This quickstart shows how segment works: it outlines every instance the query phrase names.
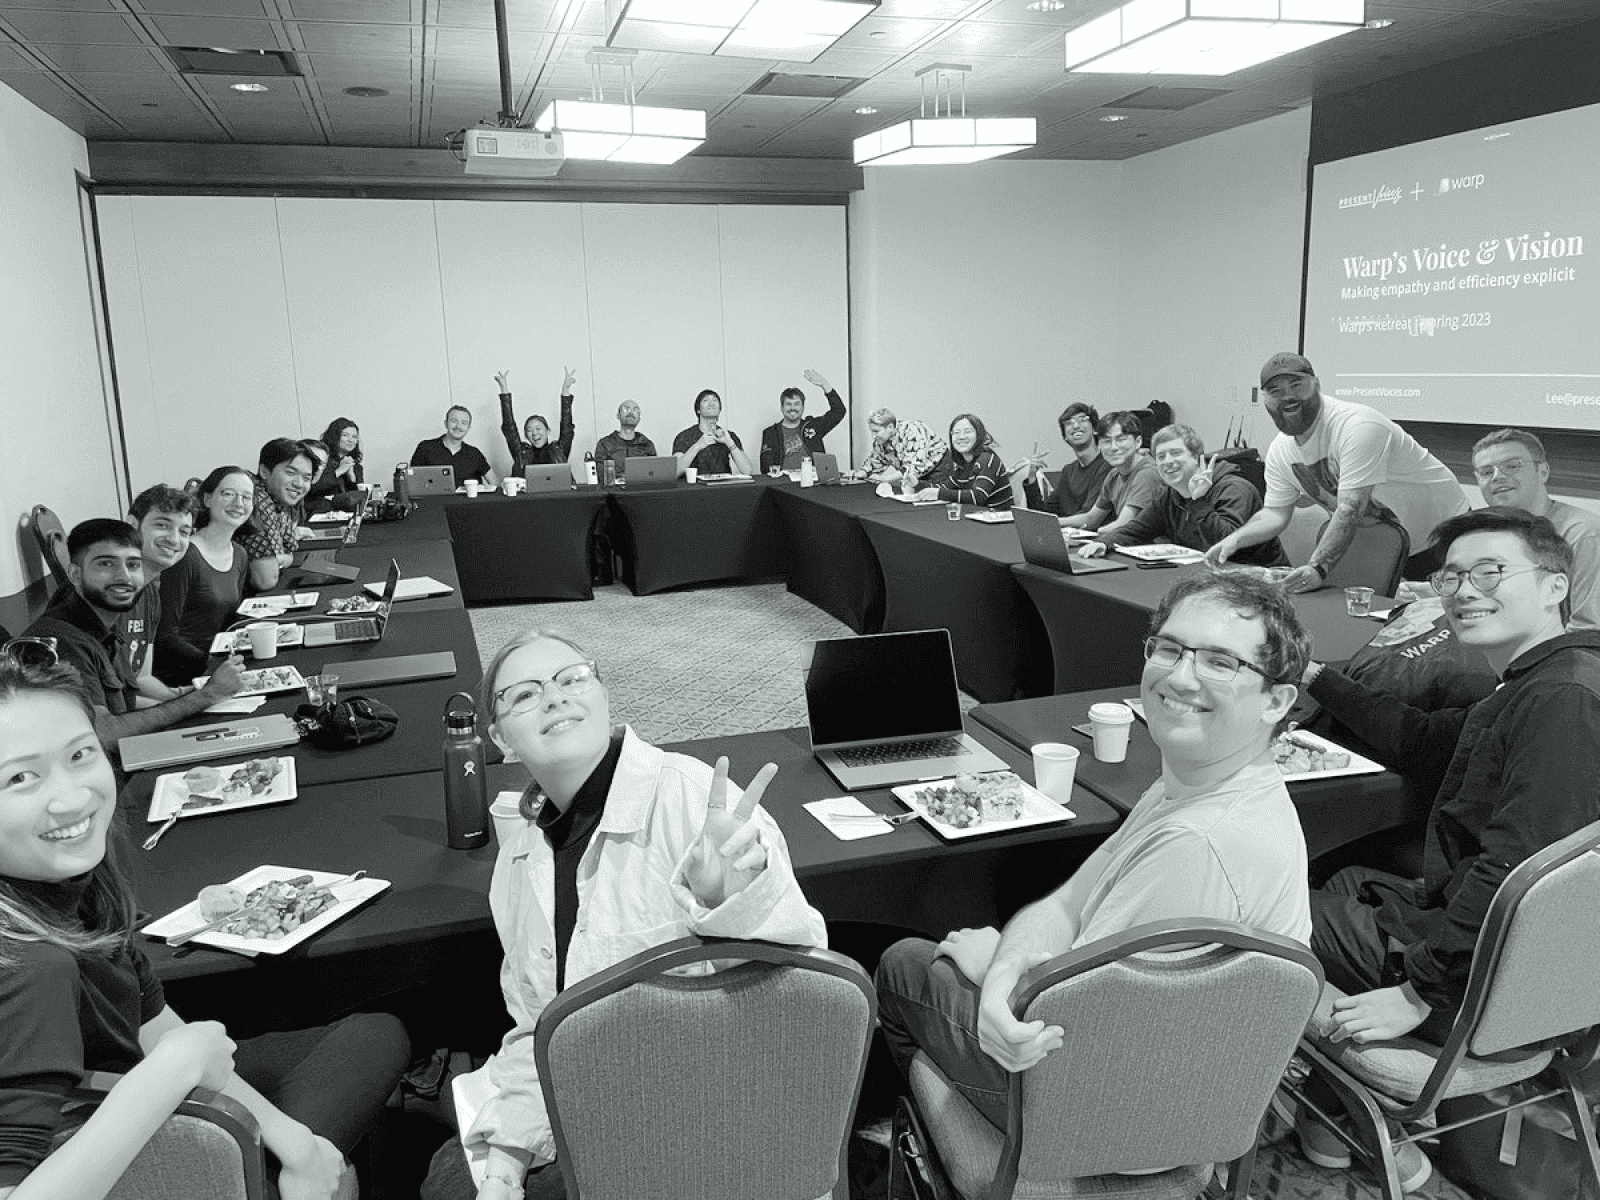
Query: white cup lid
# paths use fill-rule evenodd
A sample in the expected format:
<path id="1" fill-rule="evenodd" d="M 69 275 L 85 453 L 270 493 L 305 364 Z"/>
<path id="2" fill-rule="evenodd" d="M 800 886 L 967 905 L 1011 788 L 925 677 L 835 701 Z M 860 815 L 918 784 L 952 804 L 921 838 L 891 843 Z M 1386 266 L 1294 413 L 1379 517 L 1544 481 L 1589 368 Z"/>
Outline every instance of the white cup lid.
<path id="1" fill-rule="evenodd" d="M 1126 705 L 1113 702 L 1103 702 L 1092 705 L 1089 710 L 1089 718 L 1093 721 L 1109 724 L 1129 724 L 1135 719 L 1132 709 Z"/>

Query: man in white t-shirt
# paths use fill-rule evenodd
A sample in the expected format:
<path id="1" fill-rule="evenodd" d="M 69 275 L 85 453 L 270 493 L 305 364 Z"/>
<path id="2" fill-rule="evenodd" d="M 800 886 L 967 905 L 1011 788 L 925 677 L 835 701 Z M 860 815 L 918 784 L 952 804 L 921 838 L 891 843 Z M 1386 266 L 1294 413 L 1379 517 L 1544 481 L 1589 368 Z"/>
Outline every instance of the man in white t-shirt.
<path id="1" fill-rule="evenodd" d="M 1297 694 L 1296 682 L 1309 658 L 1310 640 L 1282 591 L 1243 572 L 1228 571 L 1183 579 L 1168 593 L 1153 617 L 1140 693 L 1151 736 L 1162 753 L 1162 772 L 1119 828 L 1054 892 L 1015 915 L 1001 934 L 992 928 L 955 930 L 942 943 L 905 939 L 886 951 L 876 973 L 880 1024 L 891 1053 L 904 1073 L 919 1049 L 930 1056 L 961 1093 L 1001 1130 L 1005 1129 L 1010 1072 L 1027 1070 L 1063 1044 L 1061 1027 L 1017 1021 L 1010 1006 L 1019 982 L 1030 969 L 1074 948 L 1151 921 L 1219 918 L 1308 943 L 1311 927 L 1306 848 L 1298 816 L 1269 747 Z"/>
<path id="2" fill-rule="evenodd" d="M 1296 353 L 1282 352 L 1269 358 L 1260 374 L 1267 412 L 1280 432 L 1267 450 L 1265 506 L 1245 525 L 1215 545 L 1206 556 L 1213 565 L 1225 563 L 1237 550 L 1275 537 L 1287 527 L 1297 504 L 1305 496 L 1333 515 L 1308 562 L 1283 581 L 1289 591 L 1310 591 L 1321 587 L 1331 569 L 1343 557 L 1361 523 L 1374 519 L 1405 528 L 1412 548 L 1405 570 L 1406 578 L 1423 579 L 1436 565 L 1437 552 L 1428 545 L 1431 533 L 1441 521 L 1467 510 L 1466 498 L 1452 472 L 1391 419 L 1370 406 L 1323 397 L 1310 362 Z"/>
<path id="3" fill-rule="evenodd" d="M 1506 427 L 1484 436 L 1473 446 L 1472 463 L 1477 483 L 1486 504 L 1491 507 L 1517 507 L 1535 515 L 1547 517 L 1573 552 L 1573 570 L 1569 577 L 1570 618 L 1567 624 L 1572 629 L 1600 629 L 1600 515 L 1551 498 L 1548 492 L 1549 465 L 1543 443 L 1534 433 Z"/>

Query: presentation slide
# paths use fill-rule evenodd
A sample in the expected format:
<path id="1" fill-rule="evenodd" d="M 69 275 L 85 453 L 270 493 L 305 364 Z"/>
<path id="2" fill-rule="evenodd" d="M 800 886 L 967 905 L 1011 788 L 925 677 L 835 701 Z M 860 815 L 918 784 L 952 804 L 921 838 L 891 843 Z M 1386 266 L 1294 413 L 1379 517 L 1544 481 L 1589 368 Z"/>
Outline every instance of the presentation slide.
<path id="1" fill-rule="evenodd" d="M 1305 353 L 1316 369 L 1326 394 L 1369 404 L 1396 419 L 1600 430 L 1600 262 L 1600 104 L 1454 135 L 1319 165 L 1314 170 L 1304 337 Z"/>

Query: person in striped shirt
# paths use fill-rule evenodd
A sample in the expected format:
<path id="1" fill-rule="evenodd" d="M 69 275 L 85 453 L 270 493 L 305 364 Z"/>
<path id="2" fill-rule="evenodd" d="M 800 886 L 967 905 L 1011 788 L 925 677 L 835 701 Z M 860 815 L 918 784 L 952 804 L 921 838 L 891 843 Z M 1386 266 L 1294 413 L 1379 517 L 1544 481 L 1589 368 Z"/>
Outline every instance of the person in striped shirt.
<path id="1" fill-rule="evenodd" d="M 993 447 L 993 441 L 980 418 L 972 414 L 958 414 L 952 422 L 949 431 L 949 449 L 927 478 L 927 486 L 919 494 L 919 499 L 934 499 L 996 509 L 1011 508 L 1013 493 L 1008 471 Z"/>

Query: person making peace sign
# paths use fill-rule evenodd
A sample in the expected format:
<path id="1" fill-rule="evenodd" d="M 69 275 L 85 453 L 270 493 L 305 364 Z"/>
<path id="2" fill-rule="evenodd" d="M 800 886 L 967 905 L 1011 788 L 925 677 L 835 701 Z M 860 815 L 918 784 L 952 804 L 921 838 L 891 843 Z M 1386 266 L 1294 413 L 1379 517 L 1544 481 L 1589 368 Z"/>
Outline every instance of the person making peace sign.
<path id="1" fill-rule="evenodd" d="M 1084 546 L 1078 553 L 1089 558 L 1103 555 L 1114 546 L 1147 544 L 1160 539 L 1204 552 L 1237 529 L 1262 507 L 1262 496 L 1255 486 L 1227 462 L 1219 462 L 1216 455 L 1207 458 L 1202 440 L 1190 426 L 1175 424 L 1163 428 L 1152 437 L 1151 446 L 1158 474 L 1167 486 L 1157 500 L 1119 528 Z M 1236 553 L 1233 562 L 1265 567 L 1287 565 L 1288 560 L 1276 537 Z"/>
<path id="2" fill-rule="evenodd" d="M 758 803 L 778 768 L 768 763 L 743 792 L 730 782 L 725 757 L 715 767 L 652 747 L 626 727 L 612 728 L 608 691 L 592 658 L 576 644 L 547 630 L 529 629 L 500 650 L 483 675 L 481 711 L 489 715 L 488 732 L 510 761 L 523 763 L 533 778 L 520 803 L 524 825 L 500 847 L 490 891 L 491 909 L 506 957 L 500 981 L 514 1026 L 482 1073 L 494 1091 L 459 1141 L 452 1139 L 434 1156 L 423 1197 L 561 1196 L 562 1183 L 534 1059 L 534 1030 L 544 1008 L 560 990 L 649 948 L 692 934 L 826 947 L 825 922 L 800 891 L 780 829 Z M 468 1164 L 484 1169 L 476 1184 Z"/>

